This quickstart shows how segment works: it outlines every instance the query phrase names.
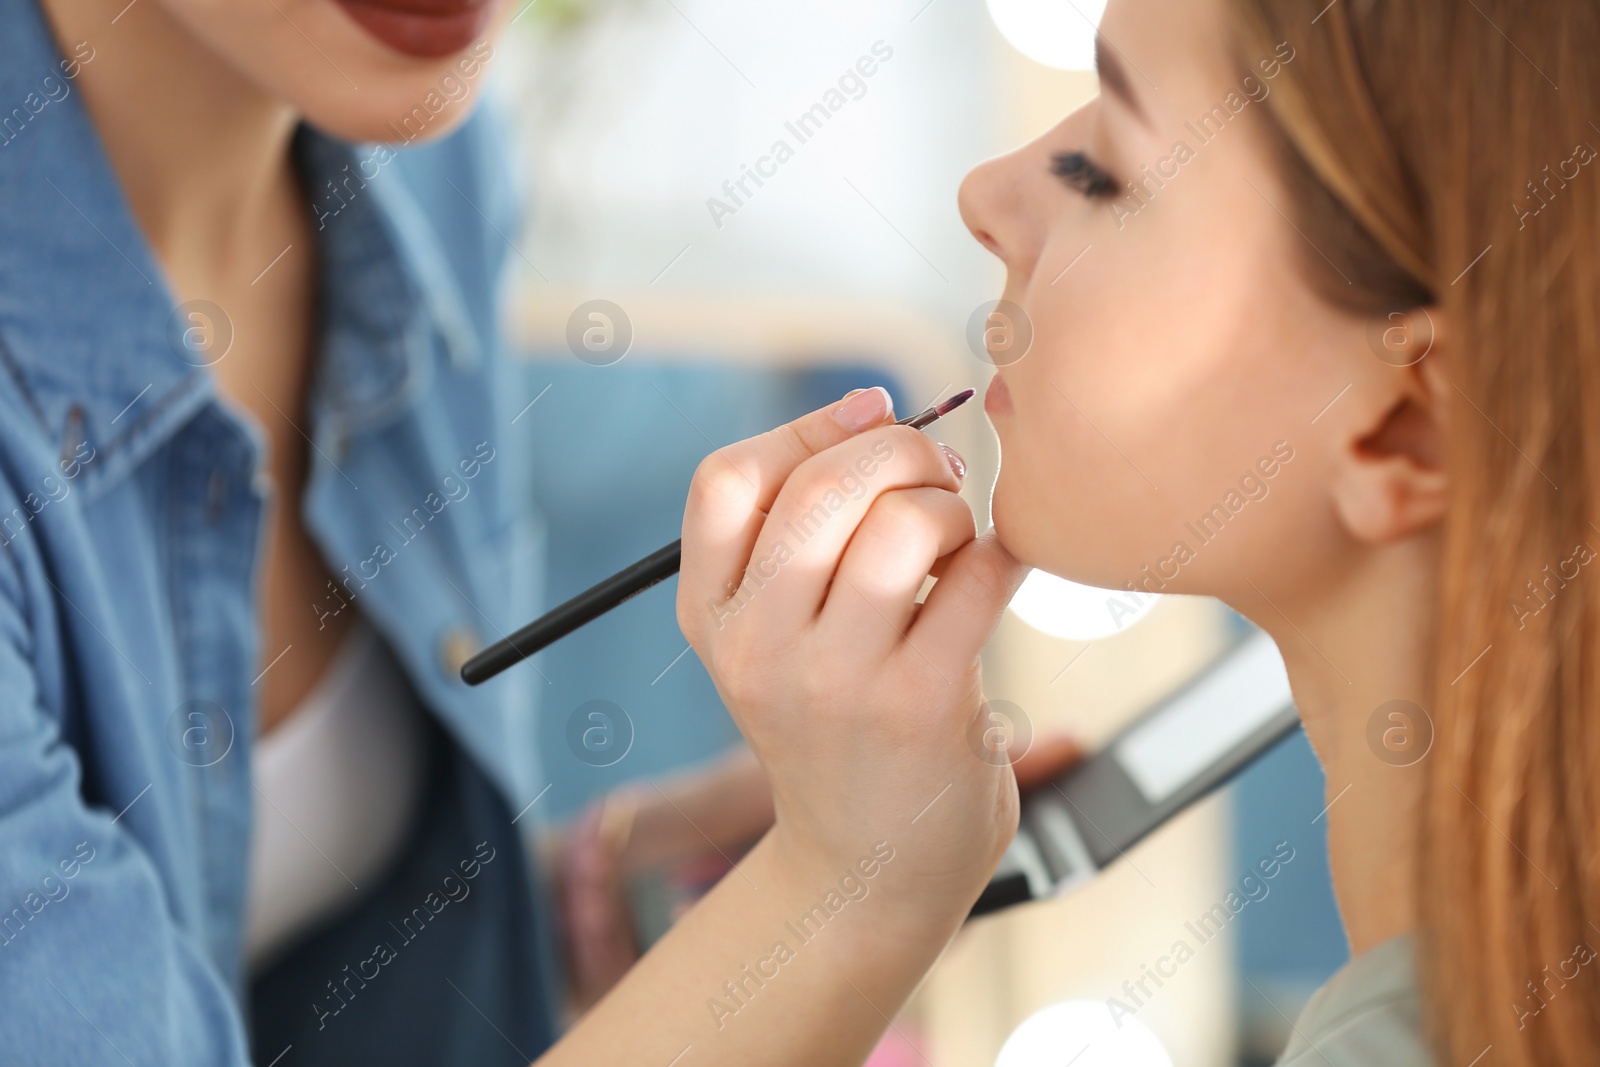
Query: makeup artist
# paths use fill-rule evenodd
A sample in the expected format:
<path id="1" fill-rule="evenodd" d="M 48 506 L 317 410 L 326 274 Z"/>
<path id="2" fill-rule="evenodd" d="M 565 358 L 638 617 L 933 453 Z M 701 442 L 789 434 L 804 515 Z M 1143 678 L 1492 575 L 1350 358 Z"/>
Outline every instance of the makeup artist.
<path id="1" fill-rule="evenodd" d="M 8 1063 L 313 1064 L 670 1063 L 692 1045 L 695 1064 L 859 1062 L 957 927 L 1015 825 L 1013 771 L 972 757 L 965 735 L 980 702 L 976 654 L 1022 573 L 958 498 L 962 460 L 894 419 L 883 390 L 864 391 L 779 431 L 720 450 L 697 474 L 685 520 L 679 618 L 760 759 L 723 772 L 761 796 L 777 823 L 717 887 L 556 1044 L 552 926 L 515 821 L 536 795 L 526 671 L 471 690 L 456 678 L 462 658 L 543 605 L 522 602 L 530 536 L 513 491 L 519 462 L 498 436 L 511 415 L 492 301 L 516 207 L 485 120 L 468 114 L 496 58 L 492 33 L 513 14 L 503 0 L 15 0 L 0 9 L 0 994 L 0 1046 Z M 886 448 L 875 482 L 720 631 L 695 607 L 726 593 L 804 492 Z M 843 892 L 851 902 L 814 942 L 778 948 L 786 923 Z M 706 1009 L 732 980 L 746 990 L 731 1019 Z M 938 560 L 944 578 L 920 611 L 914 594 Z"/>

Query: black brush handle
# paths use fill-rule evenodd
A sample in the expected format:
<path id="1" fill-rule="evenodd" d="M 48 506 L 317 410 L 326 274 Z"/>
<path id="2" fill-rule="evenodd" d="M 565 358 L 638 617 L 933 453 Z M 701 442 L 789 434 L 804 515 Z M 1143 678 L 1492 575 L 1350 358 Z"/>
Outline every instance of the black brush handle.
<path id="1" fill-rule="evenodd" d="M 478 685 L 539 651 L 631 598 L 679 572 L 681 561 L 681 538 L 588 589 L 469 659 L 460 670 L 461 678 L 469 685 Z M 975 390 L 968 389 L 896 423 L 921 430 L 973 397 Z"/>
<path id="2" fill-rule="evenodd" d="M 469 685 L 478 685 L 632 598 L 679 572 L 681 561 L 681 538 L 662 548 L 586 590 L 469 659 L 461 669 L 461 679 Z"/>

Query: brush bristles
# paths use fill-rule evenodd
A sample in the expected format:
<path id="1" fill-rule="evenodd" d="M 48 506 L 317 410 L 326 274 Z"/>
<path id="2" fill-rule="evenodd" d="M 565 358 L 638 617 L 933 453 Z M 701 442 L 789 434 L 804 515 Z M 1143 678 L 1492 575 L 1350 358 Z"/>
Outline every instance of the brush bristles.
<path id="1" fill-rule="evenodd" d="M 942 417 L 971 399 L 975 394 L 975 389 L 969 388 L 952 396 L 938 405 L 935 410 L 937 416 Z"/>

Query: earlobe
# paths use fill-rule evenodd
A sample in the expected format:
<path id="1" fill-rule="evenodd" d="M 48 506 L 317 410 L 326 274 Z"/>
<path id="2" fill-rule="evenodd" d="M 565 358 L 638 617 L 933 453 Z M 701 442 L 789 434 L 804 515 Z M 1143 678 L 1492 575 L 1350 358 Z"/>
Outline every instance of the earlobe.
<path id="1" fill-rule="evenodd" d="M 1385 456 L 1349 456 L 1342 463 L 1333 483 L 1333 499 L 1342 523 L 1356 539 L 1375 544 L 1392 542 L 1423 531 L 1442 520 L 1447 502 L 1447 479 L 1442 469 L 1422 467 L 1410 454 L 1398 453 Z"/>
<path id="2" fill-rule="evenodd" d="M 1333 503 L 1342 523 L 1355 538 L 1375 545 L 1396 541 L 1428 529 L 1443 520 L 1448 500 L 1448 479 L 1446 471 L 1446 418 L 1449 384 L 1442 367 L 1442 354 L 1437 347 L 1427 358 L 1408 368 L 1380 368 L 1377 372 L 1392 386 L 1377 417 L 1351 434 L 1340 449 L 1331 484 Z"/>

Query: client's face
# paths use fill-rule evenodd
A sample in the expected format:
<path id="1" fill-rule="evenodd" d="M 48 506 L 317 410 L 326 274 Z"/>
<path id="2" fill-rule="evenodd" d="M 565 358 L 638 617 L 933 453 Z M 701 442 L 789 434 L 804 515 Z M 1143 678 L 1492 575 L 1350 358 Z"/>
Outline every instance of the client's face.
<path id="1" fill-rule="evenodd" d="M 1288 219 L 1293 213 L 1265 137 L 1265 99 L 1295 56 L 1289 43 L 1238 68 L 1231 62 L 1223 0 L 1111 0 L 1102 23 L 1102 94 L 1031 143 L 976 168 L 961 185 L 960 206 L 966 225 L 1008 268 L 1003 298 L 1025 311 L 1033 342 L 1021 359 L 1001 350 L 986 405 L 1000 441 L 1003 461 L 992 504 L 995 527 L 1010 550 L 1027 563 L 1090 585 L 1220 595 L 1312 582 L 1341 539 L 1326 485 L 1338 439 L 1320 414 L 1347 387 L 1354 359 L 1372 360 L 1362 321 L 1329 308 L 1312 294 L 1299 259 L 1311 250 Z"/>
<path id="2" fill-rule="evenodd" d="M 448 131 L 465 117 L 494 57 L 493 34 L 526 0 L 158 0 L 163 13 L 206 44 L 213 54 L 326 132 L 351 140 L 396 142 L 428 139 Z"/>

